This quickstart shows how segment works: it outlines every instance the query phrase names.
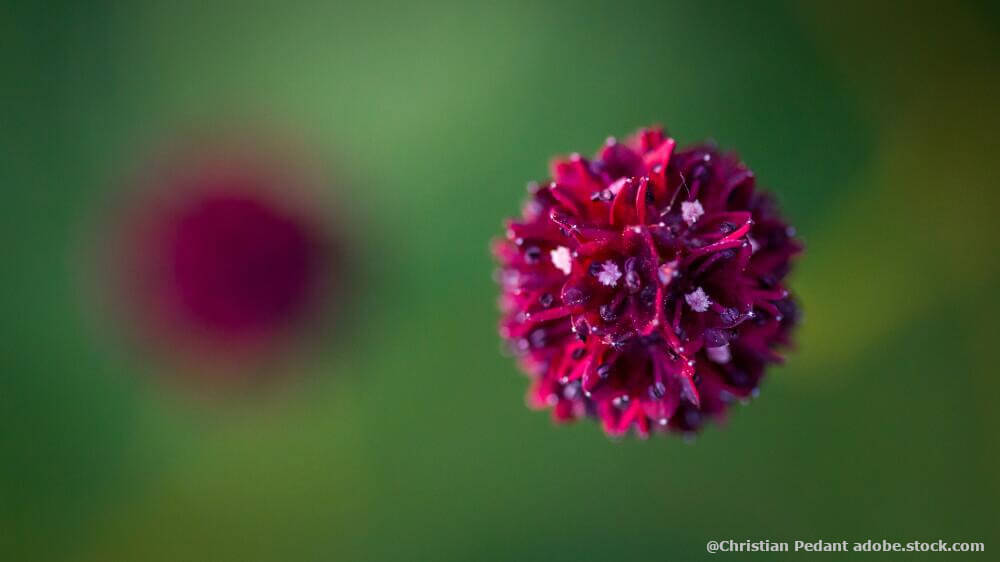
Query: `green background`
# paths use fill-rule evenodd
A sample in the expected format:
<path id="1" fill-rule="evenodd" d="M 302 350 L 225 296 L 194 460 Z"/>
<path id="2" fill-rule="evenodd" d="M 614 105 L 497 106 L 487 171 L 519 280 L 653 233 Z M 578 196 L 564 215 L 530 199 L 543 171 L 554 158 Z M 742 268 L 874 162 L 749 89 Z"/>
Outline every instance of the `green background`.
<path id="1" fill-rule="evenodd" d="M 683 560 L 703 557 L 706 540 L 979 541 L 996 552 L 1000 499 L 997 328 L 1000 89 L 998 10 L 985 2 L 917 5 L 728 3 L 510 2 L 213 3 L 179 2 L 6 3 L 0 10 L 0 180 L 0 276 L 0 560 Z M 806 310 L 790 362 L 770 373 L 760 398 L 688 445 L 673 437 L 611 443 L 592 422 L 560 427 L 522 404 L 527 382 L 499 352 L 489 240 L 519 207 L 527 180 L 544 178 L 552 154 L 594 151 L 604 139 L 660 122 L 684 145 L 709 136 L 739 153 L 775 193 L 808 246 L 791 282 Z M 297 366 L 290 383 L 261 392 L 203 399 L 141 375 L 155 367 L 120 348 L 108 330 L 95 328 L 83 284 L 86 240 L 120 174 L 144 155 L 141 149 L 186 129 L 243 117 L 281 123 L 337 168 L 339 212 L 351 216 L 365 281 L 340 329 L 319 335 L 328 350 Z"/>

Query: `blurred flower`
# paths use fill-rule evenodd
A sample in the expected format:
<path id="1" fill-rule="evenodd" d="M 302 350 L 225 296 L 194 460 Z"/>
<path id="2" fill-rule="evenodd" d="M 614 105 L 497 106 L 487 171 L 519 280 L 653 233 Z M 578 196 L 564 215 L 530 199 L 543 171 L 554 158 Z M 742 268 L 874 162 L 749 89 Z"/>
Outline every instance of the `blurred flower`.
<path id="1" fill-rule="evenodd" d="M 318 180 L 301 161 L 267 144 L 246 141 L 198 142 L 154 160 L 132 184 L 107 246 L 116 301 L 123 306 L 131 328 L 145 346 L 175 362 L 180 361 L 204 379 L 207 372 L 216 378 L 247 378 L 262 363 L 302 338 L 304 332 L 328 310 L 342 284 L 340 239 L 324 218 L 316 189 Z"/>
<path id="2" fill-rule="evenodd" d="M 777 213 L 771 197 L 756 190 L 754 176 L 737 158 L 706 145 L 675 151 L 675 141 L 656 129 L 647 129 L 623 144 L 611 138 L 593 161 L 577 155 L 553 162 L 551 183 L 533 186 L 520 220 L 509 221 L 505 239 L 496 241 L 493 250 L 500 264 L 501 336 L 512 346 L 522 368 L 534 378 L 528 399 L 533 407 L 551 407 L 557 421 L 596 416 L 610 436 L 624 435 L 631 427 L 643 438 L 653 429 L 694 432 L 708 419 L 720 418 L 731 401 L 755 395 L 767 365 L 781 360 L 775 349 L 786 343 L 797 318 L 797 307 L 782 284 L 794 255 L 802 248 Z"/>

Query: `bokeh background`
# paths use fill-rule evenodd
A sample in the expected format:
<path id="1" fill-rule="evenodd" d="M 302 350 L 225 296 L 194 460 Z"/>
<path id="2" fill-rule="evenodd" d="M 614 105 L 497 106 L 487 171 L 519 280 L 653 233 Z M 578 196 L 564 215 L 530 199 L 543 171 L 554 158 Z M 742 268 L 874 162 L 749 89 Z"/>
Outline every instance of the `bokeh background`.
<path id="1" fill-rule="evenodd" d="M 980 541 L 997 550 L 1000 490 L 996 291 L 1000 286 L 997 245 L 1000 17 L 995 3 L 849 4 L 606 2 L 274 2 L 8 2 L 0 11 L 2 86 L 0 248 L 0 560 L 656 560 L 700 558 L 707 539 Z M 604 139 L 652 123 L 663 123 L 682 145 L 708 137 L 738 151 L 780 200 L 808 247 L 793 279 L 806 319 L 787 365 L 771 372 L 758 399 L 688 445 L 675 437 L 611 443 L 591 422 L 559 427 L 522 403 L 527 382 L 498 350 L 489 240 L 520 204 L 527 180 L 545 178 L 550 155 L 594 151 Z M 315 334 L 324 351 L 286 365 L 281 384 L 209 398 L 159 381 L 152 360 L 124 347 L 88 299 L 85 244 L 121 174 L 145 157 L 145 148 L 192 128 L 244 118 L 281 124 L 334 168 L 337 211 L 350 217 L 363 279 L 339 327 Z"/>

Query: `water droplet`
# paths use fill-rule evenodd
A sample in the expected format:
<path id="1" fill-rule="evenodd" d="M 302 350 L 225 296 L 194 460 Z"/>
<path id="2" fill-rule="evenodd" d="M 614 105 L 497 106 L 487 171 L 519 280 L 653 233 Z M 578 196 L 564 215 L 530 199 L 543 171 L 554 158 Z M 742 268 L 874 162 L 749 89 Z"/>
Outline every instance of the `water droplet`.
<path id="1" fill-rule="evenodd" d="M 608 323 L 612 323 L 618 318 L 618 314 L 612 305 L 608 304 L 604 304 L 599 307 L 599 313 L 603 321 Z"/>
<path id="2" fill-rule="evenodd" d="M 576 305 L 584 303 L 587 299 L 586 295 L 581 289 L 571 287 L 564 289 L 562 296 L 563 302 L 568 305 Z"/>

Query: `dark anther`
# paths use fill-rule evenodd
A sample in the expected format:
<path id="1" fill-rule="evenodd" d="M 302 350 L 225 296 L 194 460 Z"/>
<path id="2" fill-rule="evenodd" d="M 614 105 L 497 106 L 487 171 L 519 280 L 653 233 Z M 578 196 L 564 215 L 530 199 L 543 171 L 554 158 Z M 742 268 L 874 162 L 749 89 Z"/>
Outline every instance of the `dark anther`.
<path id="1" fill-rule="evenodd" d="M 788 322 L 794 322 L 798 321 L 799 311 L 798 307 L 794 301 L 790 299 L 785 299 L 775 302 L 775 304 L 784 320 Z"/>
<path id="2" fill-rule="evenodd" d="M 693 177 L 694 181 L 703 182 L 707 181 L 710 175 L 710 171 L 708 167 L 703 165 L 699 165 L 694 172 Z"/>
<path id="3" fill-rule="evenodd" d="M 687 409 L 684 413 L 684 421 L 687 427 L 691 429 L 696 429 L 700 426 L 701 422 L 701 415 L 699 411 L 692 409 Z"/>
<path id="4" fill-rule="evenodd" d="M 585 348 L 578 348 L 573 351 L 571 355 L 573 359 L 578 360 L 580 359 L 584 356 L 586 352 Z"/>
<path id="5" fill-rule="evenodd" d="M 638 291 L 641 287 L 641 278 L 635 270 L 631 270 L 626 273 L 625 278 L 625 284 L 628 289 L 630 293 L 634 293 Z"/>
<path id="6" fill-rule="evenodd" d="M 654 399 L 659 399 L 666 395 L 666 387 L 663 382 L 657 381 L 652 385 L 650 386 L 649 391 L 650 396 Z"/>
<path id="7" fill-rule="evenodd" d="M 535 329 L 529 336 L 530 343 L 532 347 L 536 348 L 540 348 L 545 346 L 547 342 L 547 335 L 544 329 Z"/>
<path id="8" fill-rule="evenodd" d="M 550 293 L 543 293 L 539 298 L 539 304 L 545 308 L 551 307 L 554 302 L 554 296 Z"/>
<path id="9" fill-rule="evenodd" d="M 656 299 L 656 289 L 652 285 L 648 285 L 643 288 L 639 295 L 640 303 L 645 307 L 651 307 L 654 303 Z"/>
<path id="10" fill-rule="evenodd" d="M 611 370 L 611 366 L 607 364 L 603 364 L 598 366 L 596 370 L 597 375 L 602 379 L 607 379 L 610 375 Z"/>
<path id="11" fill-rule="evenodd" d="M 651 333 L 651 334 L 639 337 L 639 340 L 642 345 L 647 346 L 657 345 L 663 341 L 661 333 L 655 332 Z"/>
<path id="12" fill-rule="evenodd" d="M 541 257 L 542 253 L 541 249 L 536 246 L 530 246 L 525 250 L 524 257 L 526 262 L 530 264 L 536 263 Z"/>
<path id="13" fill-rule="evenodd" d="M 573 323 L 573 330 L 581 341 L 586 341 L 589 331 L 589 326 L 585 319 L 580 318 Z"/>

